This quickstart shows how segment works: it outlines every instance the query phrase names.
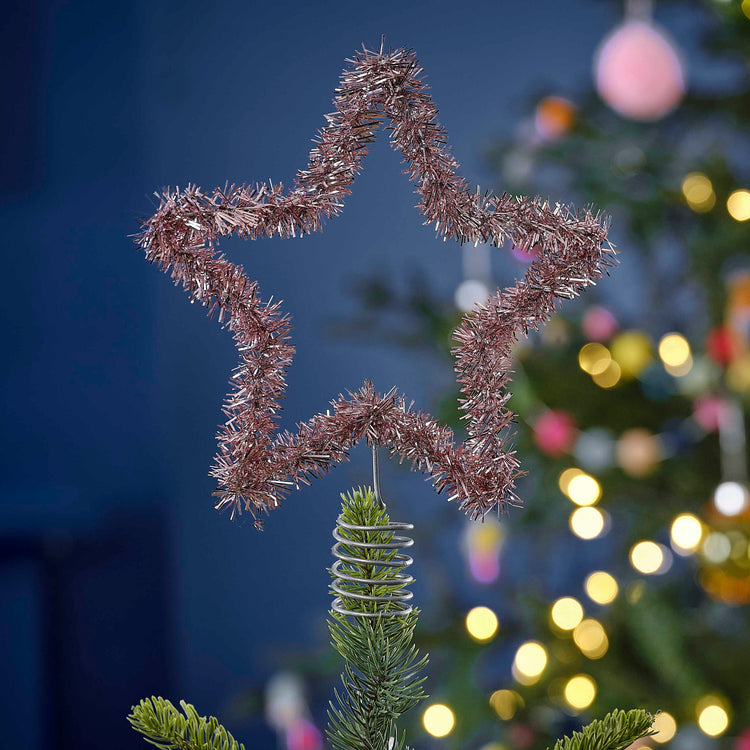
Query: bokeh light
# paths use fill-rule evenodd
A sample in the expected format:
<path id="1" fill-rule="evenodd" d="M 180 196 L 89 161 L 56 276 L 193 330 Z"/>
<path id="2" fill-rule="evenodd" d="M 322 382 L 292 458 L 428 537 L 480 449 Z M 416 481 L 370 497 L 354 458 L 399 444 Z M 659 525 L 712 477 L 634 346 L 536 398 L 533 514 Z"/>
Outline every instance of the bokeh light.
<path id="1" fill-rule="evenodd" d="M 706 696 L 698 702 L 696 710 L 698 725 L 701 730 L 709 736 L 714 737 L 719 736 L 725 732 L 729 725 L 729 715 L 722 701 L 715 696 Z"/>
<path id="2" fill-rule="evenodd" d="M 689 343 L 685 337 L 677 333 L 669 333 L 662 337 L 659 343 L 658 350 L 659 355 L 662 361 L 665 365 L 677 368 L 682 366 L 691 358 L 691 352 Z"/>
<path id="3" fill-rule="evenodd" d="M 435 737 L 443 737 L 448 735 L 453 729 L 455 725 L 455 717 L 453 711 L 447 706 L 443 704 L 432 704 L 423 712 L 423 725 L 426 731 L 431 735 Z"/>
<path id="4" fill-rule="evenodd" d="M 603 626 L 600 622 L 592 618 L 588 618 L 581 621 L 579 625 L 573 630 L 573 639 L 575 643 L 584 655 L 591 659 L 599 659 L 605 655 L 609 647 L 609 641 Z"/>
<path id="5" fill-rule="evenodd" d="M 628 377 L 638 377 L 650 363 L 652 358 L 652 346 L 649 337 L 643 332 L 636 330 L 629 330 L 618 335 L 611 344 L 611 352 L 613 358 L 621 368 L 622 375 Z"/>
<path id="6" fill-rule="evenodd" d="M 730 481 L 720 483 L 714 492 L 713 501 L 716 509 L 725 516 L 735 516 L 740 514 L 747 508 L 748 502 L 748 494 L 746 488 L 738 482 Z"/>
<path id="7" fill-rule="evenodd" d="M 489 608 L 485 606 L 479 606 L 470 610 L 467 615 L 465 623 L 468 632 L 471 637 L 477 641 L 482 642 L 486 642 L 492 639 L 498 631 L 498 619 L 495 613 Z"/>
<path id="8" fill-rule="evenodd" d="M 634 568 L 640 572 L 646 574 L 654 574 L 658 572 L 664 563 L 664 551 L 660 545 L 652 541 L 641 541 L 634 545 L 630 551 L 630 561 Z"/>
<path id="9" fill-rule="evenodd" d="M 740 189 L 731 193 L 727 200 L 727 209 L 731 217 L 737 221 L 743 222 L 750 219 L 750 191 L 744 189 Z"/>
<path id="10" fill-rule="evenodd" d="M 677 516 L 672 523 L 670 531 L 672 546 L 679 554 L 690 554 L 697 550 L 700 545 L 703 534 L 703 526 L 700 520 L 695 515 L 688 513 L 684 513 Z"/>
<path id="11" fill-rule="evenodd" d="M 715 205 L 716 197 L 711 181 L 706 175 L 699 172 L 692 172 L 683 179 L 682 186 L 682 190 L 684 197 L 690 208 L 697 212 L 705 212 L 710 210 Z"/>
<path id="12" fill-rule="evenodd" d="M 591 375 L 598 375 L 605 371 L 612 360 L 609 350 L 603 345 L 599 343 L 586 343 L 580 350 L 578 356 L 579 365 L 583 371 Z"/>
<path id="13" fill-rule="evenodd" d="M 713 532 L 707 535 L 703 543 L 702 552 L 706 559 L 710 562 L 717 564 L 723 563 L 729 558 L 732 546 L 728 537 L 724 534 L 720 532 Z"/>
<path id="14" fill-rule="evenodd" d="M 516 691 L 505 689 L 500 689 L 492 693 L 489 700 L 490 705 L 499 718 L 506 721 L 512 719 L 518 709 L 524 705 L 523 699 Z"/>
<path id="15" fill-rule="evenodd" d="M 532 684 L 540 677 L 547 665 L 548 659 L 547 651 L 541 643 L 534 641 L 529 641 L 521 645 L 517 650 L 514 661 L 514 675 L 518 680 L 524 684 Z"/>
<path id="16" fill-rule="evenodd" d="M 677 723 L 673 716 L 667 712 L 661 710 L 655 717 L 652 727 L 656 732 L 651 738 L 655 741 L 662 744 L 670 741 L 675 735 L 677 728 Z"/>
<path id="17" fill-rule="evenodd" d="M 622 374 L 620 365 L 612 359 L 605 370 L 592 376 L 594 383 L 600 387 L 606 389 L 612 388 L 620 382 Z"/>
<path id="18" fill-rule="evenodd" d="M 586 578 L 585 587 L 586 592 L 590 599 L 596 603 L 602 605 L 610 604 L 617 596 L 619 591 L 619 587 L 615 578 L 609 573 L 602 571 L 595 571 Z"/>
<path id="19" fill-rule="evenodd" d="M 573 597 L 563 597 L 553 603 L 550 613 L 553 623 L 562 630 L 573 630 L 580 623 L 583 618 L 584 613 L 583 608 L 579 602 Z"/>
<path id="20" fill-rule="evenodd" d="M 596 685 L 594 681 L 590 676 L 583 674 L 579 674 L 569 679 L 564 688 L 563 692 L 565 700 L 571 708 L 578 710 L 582 710 L 590 706 L 593 702 L 596 696 Z"/>
<path id="21" fill-rule="evenodd" d="M 582 506 L 587 506 L 595 504 L 601 498 L 601 487 L 598 481 L 593 477 L 581 471 L 577 476 L 572 477 L 568 483 L 566 495 L 577 505 Z"/>
<path id="22" fill-rule="evenodd" d="M 563 494 L 568 495 L 569 486 L 572 479 L 585 473 L 580 468 L 571 467 L 562 471 L 558 479 L 558 485 Z"/>
<path id="23" fill-rule="evenodd" d="M 604 516 L 596 507 L 578 507 L 571 515 L 569 521 L 570 528 L 575 535 L 582 539 L 589 540 L 598 537 L 602 532 L 604 528 Z"/>

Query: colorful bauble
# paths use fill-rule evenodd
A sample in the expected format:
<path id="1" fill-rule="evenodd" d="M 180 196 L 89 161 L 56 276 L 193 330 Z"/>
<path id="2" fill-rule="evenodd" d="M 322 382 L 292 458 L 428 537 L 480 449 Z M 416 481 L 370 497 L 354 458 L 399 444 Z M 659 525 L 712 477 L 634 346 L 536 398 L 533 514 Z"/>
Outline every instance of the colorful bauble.
<path id="1" fill-rule="evenodd" d="M 685 78 L 681 61 L 676 49 L 663 32 L 652 23 L 639 20 L 626 21 L 604 40 L 595 57 L 595 84 L 600 97 L 614 110 L 625 117 L 638 121 L 649 122 L 661 119 L 676 108 L 685 94 Z"/>

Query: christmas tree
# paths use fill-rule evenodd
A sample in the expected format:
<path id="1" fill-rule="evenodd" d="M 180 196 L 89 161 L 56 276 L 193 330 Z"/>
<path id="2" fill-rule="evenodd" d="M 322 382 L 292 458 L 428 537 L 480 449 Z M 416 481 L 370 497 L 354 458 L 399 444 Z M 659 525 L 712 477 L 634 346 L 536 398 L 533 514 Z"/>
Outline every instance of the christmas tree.
<path id="1" fill-rule="evenodd" d="M 651 746 L 666 743 L 681 750 L 710 747 L 717 737 L 725 746 L 745 747 L 750 719 L 746 674 L 750 665 L 750 519 L 745 428 L 750 390 L 750 266 L 747 255 L 750 184 L 742 138 L 749 121 L 750 4 L 684 0 L 667 5 L 698 20 L 702 41 L 687 62 L 719 73 L 687 87 L 684 59 L 665 30 L 652 20 L 648 3 L 630 3 L 623 23 L 604 41 L 595 58 L 595 89 L 572 99 L 553 94 L 535 98 L 528 118 L 514 138 L 502 140 L 487 155 L 499 183 L 519 193 L 548 192 L 611 209 L 628 284 L 614 291 L 603 284 L 597 301 L 590 296 L 515 349 L 511 407 L 520 420 L 518 447 L 530 476 L 520 485 L 526 509 L 466 530 L 466 564 L 476 584 L 472 591 L 447 591 L 442 602 L 442 630 L 421 623 L 417 636 L 441 671 L 439 698 L 457 718 L 442 747 L 545 747 L 560 730 L 621 705 L 639 705 L 659 713 Z M 426 348 L 448 372 L 452 366 L 450 333 L 461 313 L 484 301 L 494 286 L 488 247 L 466 248 L 466 277 L 451 301 L 431 291 L 424 279 L 402 293 L 383 275 L 360 283 L 363 316 L 355 328 L 390 336 L 394 345 Z M 455 391 L 440 397 L 440 417 L 458 426 Z M 540 247 L 509 245 L 518 269 L 537 258 Z M 512 558 L 521 554 L 534 561 L 519 574 Z M 386 311 L 401 316 L 396 328 L 383 328 Z"/>

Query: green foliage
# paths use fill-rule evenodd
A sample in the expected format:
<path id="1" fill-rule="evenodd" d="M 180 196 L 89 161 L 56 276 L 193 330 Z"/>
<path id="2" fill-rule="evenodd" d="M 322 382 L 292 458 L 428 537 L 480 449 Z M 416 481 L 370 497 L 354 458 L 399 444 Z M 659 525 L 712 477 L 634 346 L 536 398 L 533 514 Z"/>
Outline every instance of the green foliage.
<path id="1" fill-rule="evenodd" d="M 128 720 L 134 729 L 143 735 L 147 742 L 162 750 L 244 750 L 244 745 L 237 742 L 215 717 L 200 717 L 194 707 L 181 700 L 182 714 L 171 702 L 160 697 L 141 700 L 138 705 L 132 707 Z"/>
<path id="2" fill-rule="evenodd" d="M 400 750 L 405 747 L 405 734 L 395 727 L 398 717 L 425 697 L 422 687 L 425 678 L 419 676 L 428 658 L 419 654 L 412 641 L 418 615 L 416 610 L 406 616 L 348 617 L 332 611 L 329 626 L 333 646 L 346 662 L 342 676 L 343 691 L 335 690 L 335 702 L 330 702 L 328 737 L 335 750 L 359 748 L 365 750 L 385 750 L 390 747 Z M 344 543 L 341 550 L 344 555 L 368 559 L 368 564 L 344 562 L 340 572 L 360 580 L 341 584 L 341 588 L 353 595 L 390 595 L 403 590 L 405 583 L 394 578 L 398 569 L 381 565 L 395 557 L 397 551 L 348 546 Z M 346 523 L 359 526 L 383 526 L 389 523 L 388 513 L 377 502 L 370 488 L 342 496 L 342 517 Z M 350 531 L 340 527 L 341 534 L 349 540 L 373 545 L 391 543 L 393 531 Z M 396 605 L 389 603 L 373 603 L 342 595 L 343 606 L 354 612 L 371 613 L 392 611 Z M 362 579 L 375 580 L 379 583 L 361 583 Z"/>
<path id="3" fill-rule="evenodd" d="M 559 740 L 555 744 L 552 750 L 621 750 L 641 738 L 655 733 L 651 729 L 654 718 L 651 714 L 641 709 L 626 711 L 616 710 L 608 714 L 602 720 L 595 720 L 581 730 Z"/>

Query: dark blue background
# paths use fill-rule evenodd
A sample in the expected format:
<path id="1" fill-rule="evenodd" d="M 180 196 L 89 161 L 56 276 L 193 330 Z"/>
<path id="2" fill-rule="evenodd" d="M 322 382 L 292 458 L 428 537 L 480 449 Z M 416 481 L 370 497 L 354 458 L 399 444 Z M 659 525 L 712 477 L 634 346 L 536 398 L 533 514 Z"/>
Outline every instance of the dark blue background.
<path id="1" fill-rule="evenodd" d="M 614 5 L 584 0 L 513 2 L 256 3 L 134 0 L 124 3 L 26 1 L 3 11 L 3 123 L 0 221 L 4 230 L 1 308 L 6 352 L 2 383 L 2 483 L 0 487 L 0 716 L 9 746 L 36 748 L 141 747 L 123 719 L 133 702 L 150 693 L 189 698 L 203 712 L 221 713 L 232 696 L 263 681 L 292 646 L 324 642 L 330 538 L 339 492 L 368 479 L 367 455 L 362 451 L 324 480 L 292 496 L 258 534 L 249 523 L 232 523 L 212 510 L 210 468 L 221 403 L 236 356 L 231 339 L 161 273 L 146 264 L 129 237 L 155 208 L 154 189 L 193 181 L 207 189 L 227 181 L 292 180 L 323 120 L 344 62 L 363 42 L 375 47 L 384 32 L 390 44 L 415 47 L 466 177 L 487 187 L 497 187 L 482 167 L 481 147 L 516 123 L 530 91 L 540 84 L 562 94 L 586 88 L 594 48 L 620 15 Z M 396 384 L 426 408 L 440 380 L 418 358 L 324 335 L 325 322 L 355 309 L 348 285 L 353 276 L 381 268 L 401 279 L 412 266 L 427 267 L 435 284 L 449 294 L 461 277 L 458 246 L 435 241 L 432 230 L 421 225 L 412 188 L 400 173 L 399 159 L 381 138 L 372 151 L 343 216 L 304 241 L 227 243 L 227 250 L 294 316 L 297 356 L 289 375 L 284 426 L 324 409 L 330 398 L 370 377 L 382 391 Z M 426 504 L 442 503 L 418 477 L 386 467 L 385 480 L 411 518 Z M 233 727 L 251 746 L 272 747 L 272 736 L 259 727 Z"/>

